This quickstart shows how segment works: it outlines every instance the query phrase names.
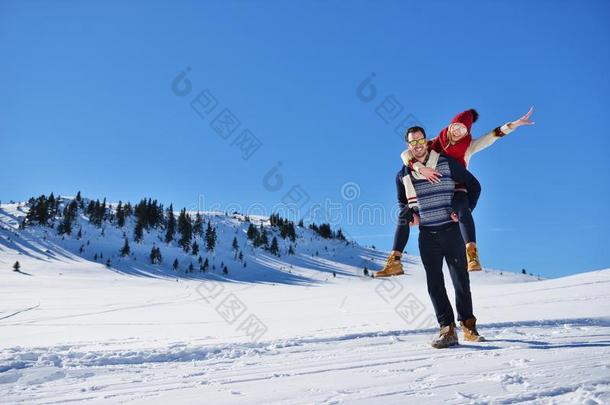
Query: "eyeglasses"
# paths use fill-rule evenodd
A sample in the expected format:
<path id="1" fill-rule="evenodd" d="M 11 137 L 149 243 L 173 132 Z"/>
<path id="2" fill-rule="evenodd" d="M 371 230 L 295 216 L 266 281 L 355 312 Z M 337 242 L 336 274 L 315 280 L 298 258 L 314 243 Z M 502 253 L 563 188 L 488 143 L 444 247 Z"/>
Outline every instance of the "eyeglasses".
<path id="1" fill-rule="evenodd" d="M 427 144 L 425 143 L 427 142 L 426 138 L 419 138 L 421 139 L 408 141 L 408 144 L 412 146 L 421 145 Z"/>

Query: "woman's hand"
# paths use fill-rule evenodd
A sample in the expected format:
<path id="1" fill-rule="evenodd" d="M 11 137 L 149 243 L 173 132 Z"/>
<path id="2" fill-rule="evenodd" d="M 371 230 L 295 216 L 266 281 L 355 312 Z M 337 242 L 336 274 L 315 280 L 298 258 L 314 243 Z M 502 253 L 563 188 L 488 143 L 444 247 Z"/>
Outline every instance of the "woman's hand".
<path id="1" fill-rule="evenodd" d="M 409 224 L 410 227 L 419 225 L 420 221 L 419 215 L 415 213 L 413 213 L 413 219 Z"/>
<path id="2" fill-rule="evenodd" d="M 531 107 L 529 111 L 523 116 L 517 120 L 510 122 L 508 125 L 510 129 L 515 129 L 521 126 L 526 125 L 532 125 L 535 123 L 529 119 L 531 115 L 533 112 L 533 107 Z"/>
<path id="3" fill-rule="evenodd" d="M 439 183 L 440 181 L 439 177 L 442 177 L 442 174 L 436 170 L 432 168 L 424 166 L 424 167 L 419 168 L 418 173 L 423 176 L 431 183 Z"/>

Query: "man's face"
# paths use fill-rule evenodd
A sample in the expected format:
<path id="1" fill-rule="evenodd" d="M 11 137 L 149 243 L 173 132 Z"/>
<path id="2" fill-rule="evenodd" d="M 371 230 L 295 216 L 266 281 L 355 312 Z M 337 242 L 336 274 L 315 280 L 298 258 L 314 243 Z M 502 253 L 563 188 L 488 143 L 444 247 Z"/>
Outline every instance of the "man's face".
<path id="1" fill-rule="evenodd" d="M 418 159 L 426 156 L 427 152 L 427 145 L 425 141 L 425 135 L 420 131 L 409 133 L 408 138 L 408 147 L 411 151 L 414 157 Z"/>
<path id="2" fill-rule="evenodd" d="M 455 143 L 459 141 L 464 138 L 467 134 L 468 132 L 467 128 L 464 124 L 460 123 L 452 123 L 454 124 L 450 124 L 448 129 L 450 142 L 451 141 Z"/>

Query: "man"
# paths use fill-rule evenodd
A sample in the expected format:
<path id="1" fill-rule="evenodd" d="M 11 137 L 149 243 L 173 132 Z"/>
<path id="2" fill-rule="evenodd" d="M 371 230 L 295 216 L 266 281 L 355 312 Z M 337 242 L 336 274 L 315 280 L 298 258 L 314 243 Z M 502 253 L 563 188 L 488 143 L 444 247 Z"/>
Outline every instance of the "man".
<path id="1" fill-rule="evenodd" d="M 456 183 L 462 184 L 466 190 L 470 211 L 476 206 L 481 190 L 480 185 L 474 176 L 456 161 L 432 150 L 428 151 L 424 128 L 412 127 L 405 132 L 409 147 L 415 159 L 424 166 L 434 169 L 440 174 L 438 182 L 431 183 L 423 176 L 405 166 L 400 171 L 397 176 L 397 189 L 401 212 L 397 229 L 394 248 L 403 250 L 409 233 L 409 223 L 420 226 L 419 245 L 421 258 L 426 272 L 428 290 L 440 327 L 440 336 L 431 343 L 434 348 L 444 348 L 459 344 L 455 329 L 454 314 L 445 289 L 442 267 L 443 259 L 447 262 L 455 291 L 457 312 L 464 334 L 464 339 L 470 341 L 483 341 L 476 328 L 476 319 L 473 314 L 472 303 L 464 243 L 457 223 L 458 219 L 452 207 L 452 201 Z M 406 194 L 416 194 L 418 201 L 418 208 L 409 208 Z"/>

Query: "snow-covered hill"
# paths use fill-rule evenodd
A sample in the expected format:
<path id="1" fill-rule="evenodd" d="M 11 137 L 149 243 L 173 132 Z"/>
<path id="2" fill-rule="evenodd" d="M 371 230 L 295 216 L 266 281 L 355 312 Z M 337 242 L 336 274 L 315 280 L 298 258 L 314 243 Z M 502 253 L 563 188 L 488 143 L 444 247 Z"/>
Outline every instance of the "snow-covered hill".
<path id="1" fill-rule="evenodd" d="M 383 258 L 380 252 L 362 248 L 351 242 L 331 238 L 326 240 L 309 228 L 295 226 L 297 239 L 282 238 L 278 228 L 270 225 L 269 218 L 216 212 L 201 212 L 205 224 L 209 223 L 215 228 L 217 236 L 216 247 L 208 252 L 205 247 L 205 235 L 193 235 L 192 241 L 197 242 L 200 249 L 198 254 L 192 255 L 192 249 L 186 252 L 180 247 L 177 240 L 180 235 L 177 231 L 172 242 L 164 243 L 165 227 L 144 230 L 142 240 L 136 244 L 134 237 L 135 219 L 133 214 L 127 218 L 124 226 L 119 227 L 114 220 L 105 220 L 100 226 L 92 224 L 81 208 L 73 224 L 71 233 L 59 235 L 57 230 L 62 218 L 54 219 L 55 228 L 33 224 L 23 229 L 18 229 L 29 208 L 20 204 L 4 204 L 0 209 L 0 246 L 14 250 L 24 255 L 42 260 L 63 259 L 98 262 L 122 273 L 155 277 L 180 277 L 197 278 L 218 275 L 233 281 L 294 283 L 311 282 L 327 279 L 333 273 L 344 275 L 361 275 L 365 266 L 376 268 Z M 245 233 L 251 223 L 258 228 L 262 225 L 267 232 L 269 243 L 274 236 L 278 240 L 279 254 L 275 255 L 260 247 L 255 248 Z M 149 259 L 152 246 L 159 247 L 163 258 L 161 263 L 152 265 Z M 124 258 L 120 252 L 125 240 L 129 240 L 130 254 Z M 201 264 L 208 258 L 207 275 L 200 271 Z M 71 202 L 71 198 L 61 198 L 60 210 Z M 238 248 L 233 250 L 232 242 L 235 237 Z M 116 204 L 109 205 L 108 212 L 116 209 Z M 329 259 L 333 264 L 340 263 L 341 267 L 329 266 Z M 295 254 L 288 254 L 291 244 Z M 173 264 L 176 259 L 179 267 L 174 269 Z M 226 265 L 228 274 L 222 272 Z M 188 271 L 191 264 L 194 271 Z M 239 251 L 243 257 L 239 259 Z"/>
<path id="2" fill-rule="evenodd" d="M 142 243 L 132 243 L 133 222 L 121 229 L 107 223 L 103 232 L 81 215 L 73 230 L 81 228 L 81 236 L 58 236 L 56 230 L 40 227 L 18 229 L 26 210 L 9 203 L 0 207 L 0 402 L 55 403 L 72 401 L 166 403 L 411 403 L 416 401 L 430 403 L 606 403 L 610 402 L 610 269 L 543 281 L 526 275 L 492 271 L 471 274 L 475 312 L 488 343 L 463 343 L 454 349 L 434 350 L 428 345 L 437 330 L 419 257 L 405 257 L 406 276 L 379 281 L 362 275 L 363 266 L 377 271 L 387 254 L 342 241 L 322 238 L 310 229 L 298 228 L 294 255 L 286 254 L 290 241 L 280 238 L 280 257 L 251 246 L 245 235 L 248 224 L 237 216 L 207 213 L 219 234 L 216 250 L 201 253 L 217 266 L 205 272 L 185 273 L 186 263 L 197 259 L 174 244 L 159 242 L 160 231 L 145 232 Z M 163 265 L 151 265 L 147 259 L 153 243 L 163 251 Z M 124 231 L 129 236 L 132 256 L 119 257 Z M 236 260 L 230 243 L 236 236 L 247 266 Z M 182 265 L 177 272 L 170 266 L 175 257 Z M 15 260 L 21 263 L 20 273 L 11 270 Z M 221 261 L 230 269 L 227 276 L 220 271 Z M 95 253 L 105 256 L 93 262 Z"/>

